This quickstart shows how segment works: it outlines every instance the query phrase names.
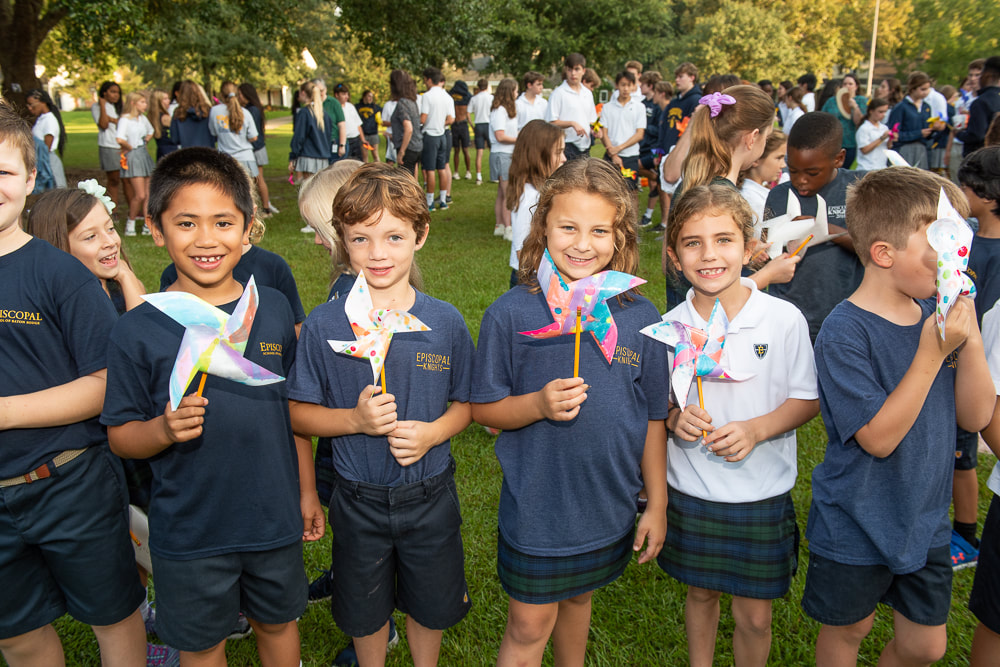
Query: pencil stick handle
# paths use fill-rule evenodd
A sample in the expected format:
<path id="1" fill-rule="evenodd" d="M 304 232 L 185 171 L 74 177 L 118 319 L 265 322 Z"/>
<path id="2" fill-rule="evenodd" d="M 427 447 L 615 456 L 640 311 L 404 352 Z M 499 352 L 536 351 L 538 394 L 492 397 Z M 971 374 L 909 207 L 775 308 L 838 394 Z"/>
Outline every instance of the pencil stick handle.
<path id="1" fill-rule="evenodd" d="M 581 325 L 581 320 L 582 308 L 578 306 L 576 315 L 575 336 L 574 365 L 573 377 L 579 377 L 579 361 L 580 347 Z"/>
<path id="2" fill-rule="evenodd" d="M 202 397 L 207 377 L 207 373 L 202 372 L 198 388 L 196 394 L 198 397 Z"/>
<path id="3" fill-rule="evenodd" d="M 696 376 L 696 381 L 700 408 L 704 411 L 704 401 L 702 381 L 702 376 Z M 707 431 L 702 430 L 703 439 L 707 437 Z"/>
<path id="4" fill-rule="evenodd" d="M 385 371 L 384 364 L 380 370 L 380 375 L 381 389 L 383 394 L 387 393 L 386 390 L 386 386 Z"/>

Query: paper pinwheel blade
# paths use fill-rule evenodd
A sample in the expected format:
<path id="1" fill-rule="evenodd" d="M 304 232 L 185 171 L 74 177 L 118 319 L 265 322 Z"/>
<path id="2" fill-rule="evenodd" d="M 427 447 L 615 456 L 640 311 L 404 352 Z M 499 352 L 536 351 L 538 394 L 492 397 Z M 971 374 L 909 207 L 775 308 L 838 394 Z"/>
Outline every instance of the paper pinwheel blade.
<path id="1" fill-rule="evenodd" d="M 888 149 L 885 154 L 888 161 L 891 166 L 896 166 L 907 167 L 911 165 L 903 158 L 901 154 L 894 150 Z"/>
<path id="2" fill-rule="evenodd" d="M 231 315 L 191 294 L 182 292 L 167 292 L 145 295 L 145 300 L 185 328 L 169 381 L 170 406 L 176 410 L 192 380 L 199 371 L 251 386 L 265 385 L 285 380 L 281 377 L 247 359 L 243 355 L 258 306 L 258 293 L 254 278 L 251 277 L 234 311 Z"/>
<path id="3" fill-rule="evenodd" d="M 948 312 L 958 297 L 963 295 L 975 297 L 976 286 L 966 273 L 968 267 L 970 247 L 973 241 L 974 233 L 961 215 L 954 208 L 943 189 L 939 193 L 937 219 L 927 228 L 927 237 L 932 248 L 938 253 L 937 272 L 937 285 L 935 319 L 942 339 L 945 339 L 945 324 Z"/>
<path id="4" fill-rule="evenodd" d="M 767 240 L 770 245 L 767 252 L 770 259 L 775 259 L 783 252 L 786 244 L 793 240 L 805 238 L 814 224 L 812 219 L 794 220 L 801 215 L 801 204 L 793 192 L 789 190 L 785 214 L 763 221 L 762 228 L 768 230 Z"/>
<path id="5" fill-rule="evenodd" d="M 356 338 L 352 341 L 327 341 L 335 352 L 369 360 L 373 374 L 373 382 L 377 382 L 385 361 L 393 334 L 432 330 L 427 325 L 406 311 L 391 309 L 377 309 L 373 307 L 370 291 L 363 273 L 360 272 L 345 301 L 345 312 Z"/>
<path id="6" fill-rule="evenodd" d="M 544 292 L 549 309 L 554 321 L 540 329 L 518 332 L 534 338 L 547 338 L 562 335 L 575 335 L 576 316 L 577 308 L 581 308 L 581 326 L 583 331 L 589 331 L 601 349 L 608 363 L 612 361 L 617 343 L 618 333 L 617 326 L 606 303 L 607 299 L 618 295 L 646 282 L 640 278 L 619 271 L 603 271 L 567 284 L 560 275 L 547 249 L 540 263 L 537 273 L 538 283 Z"/>
<path id="7" fill-rule="evenodd" d="M 718 380 L 741 381 L 751 378 L 753 374 L 734 372 L 728 366 L 728 361 L 724 354 L 724 348 L 728 331 L 728 319 L 717 298 L 704 331 L 679 321 L 663 321 L 646 327 L 640 332 L 675 349 L 671 377 L 671 387 L 674 392 L 676 404 L 683 410 L 686 406 L 693 381 L 697 377 Z"/>

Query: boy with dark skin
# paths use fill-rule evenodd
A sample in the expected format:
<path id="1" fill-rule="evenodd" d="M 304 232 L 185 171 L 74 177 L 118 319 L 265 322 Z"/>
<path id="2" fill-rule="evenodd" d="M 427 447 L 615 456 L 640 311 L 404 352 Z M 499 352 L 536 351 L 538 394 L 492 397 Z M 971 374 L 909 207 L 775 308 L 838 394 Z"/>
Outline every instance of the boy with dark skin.
<path id="1" fill-rule="evenodd" d="M 803 217 L 816 216 L 818 194 L 826 204 L 830 235 L 841 234 L 830 241 L 812 246 L 797 267 L 794 278 L 790 282 L 772 286 L 772 293 L 797 305 L 806 317 L 814 341 L 823 320 L 836 304 L 849 296 L 860 283 L 863 272 L 845 223 L 847 186 L 868 172 L 843 169 L 845 151 L 841 148 L 842 128 L 834 115 L 814 111 L 801 117 L 789 134 L 787 154 L 789 181 L 774 188 L 768 196 L 765 210 L 769 212 L 768 218 L 785 214 L 790 191 L 799 199 Z"/>

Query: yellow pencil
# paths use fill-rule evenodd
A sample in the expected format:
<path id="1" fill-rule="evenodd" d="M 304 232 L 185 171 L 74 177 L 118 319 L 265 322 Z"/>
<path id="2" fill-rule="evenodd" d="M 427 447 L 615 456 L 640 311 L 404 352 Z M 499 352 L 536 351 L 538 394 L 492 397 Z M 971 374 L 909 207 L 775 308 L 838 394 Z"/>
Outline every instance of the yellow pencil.
<path id="1" fill-rule="evenodd" d="M 385 377 L 384 364 L 380 370 L 380 374 L 381 388 L 383 394 L 387 393 L 386 392 L 386 382 Z"/>
<path id="2" fill-rule="evenodd" d="M 702 382 L 702 376 L 696 376 L 697 389 L 698 391 L 699 405 L 703 411 L 704 409 L 704 402 Z M 703 438 L 707 438 L 707 431 L 702 430 Z"/>
<path id="3" fill-rule="evenodd" d="M 790 256 L 791 257 L 795 256 L 814 238 L 814 234 L 810 234 L 795 250 Z"/>
<path id="4" fill-rule="evenodd" d="M 581 318 L 582 308 L 578 306 L 576 315 L 575 336 L 574 368 L 573 375 L 574 378 L 579 376 L 579 361 L 581 326 Z"/>
<path id="5" fill-rule="evenodd" d="M 207 374 L 203 372 L 200 381 L 196 394 L 199 398 L 203 395 L 203 391 L 206 383 Z"/>

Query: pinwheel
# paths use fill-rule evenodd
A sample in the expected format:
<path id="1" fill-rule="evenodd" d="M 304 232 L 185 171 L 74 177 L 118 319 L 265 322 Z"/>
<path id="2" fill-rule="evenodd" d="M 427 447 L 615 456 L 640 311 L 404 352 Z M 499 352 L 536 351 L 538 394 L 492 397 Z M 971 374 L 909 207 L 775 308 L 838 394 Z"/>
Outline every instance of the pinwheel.
<path id="1" fill-rule="evenodd" d="M 825 201 L 817 194 L 817 217 L 797 220 L 794 219 L 801 216 L 801 205 L 797 197 L 790 189 L 788 193 L 786 213 L 763 222 L 762 229 L 768 229 L 767 241 L 771 244 L 767 250 L 769 258 L 774 259 L 782 253 L 786 244 L 791 240 L 804 238 L 812 233 L 814 237 L 821 235 L 828 236 L 828 227 Z"/>
<path id="2" fill-rule="evenodd" d="M 636 175 L 636 171 L 622 166 L 621 171 L 623 178 L 630 180 L 634 179 Z"/>
<path id="3" fill-rule="evenodd" d="M 285 380 L 284 378 L 243 357 L 259 301 L 258 292 L 252 276 L 231 315 L 191 294 L 183 292 L 166 292 L 144 295 L 145 300 L 175 321 L 184 326 L 185 330 L 169 381 L 170 406 L 176 410 L 193 378 L 200 370 L 203 374 L 197 393 L 200 397 L 207 375 L 213 375 L 251 386 L 265 385 Z"/>
<path id="4" fill-rule="evenodd" d="M 345 312 L 357 339 L 350 341 L 327 341 L 335 352 L 369 360 L 373 374 L 373 383 L 380 378 L 381 382 L 382 392 L 386 392 L 384 365 L 393 334 L 431 330 L 429 327 L 408 312 L 394 309 L 377 309 L 373 307 L 370 291 L 363 273 L 359 274 L 345 301 Z"/>
<path id="5" fill-rule="evenodd" d="M 927 235 L 930 245 L 938 254 L 936 285 L 937 289 L 935 318 L 940 332 L 941 338 L 945 339 L 945 322 L 947 313 L 959 295 L 975 296 L 977 288 L 965 272 L 969 261 L 969 251 L 974 235 L 973 231 L 953 206 L 942 188 L 939 195 L 937 218 L 927 229 Z"/>
<path id="6" fill-rule="evenodd" d="M 674 358 L 670 381 L 678 407 L 682 410 L 686 407 L 692 381 L 696 379 L 700 407 L 704 409 L 702 378 L 721 380 L 744 381 L 754 375 L 736 373 L 725 367 L 723 354 L 729 322 L 725 312 L 717 298 L 707 323 L 707 332 L 678 321 L 663 321 L 643 328 L 641 333 L 674 348 Z"/>
<path id="7" fill-rule="evenodd" d="M 615 352 L 618 336 L 617 326 L 606 303 L 608 299 L 647 282 L 641 278 L 617 271 L 605 271 L 568 283 L 560 275 L 547 249 L 540 263 L 537 273 L 538 282 L 544 293 L 554 321 L 541 329 L 519 333 L 535 338 L 548 338 L 563 335 L 575 335 L 578 342 L 581 331 L 590 331 L 610 365 Z M 579 342 L 576 343 L 574 378 L 578 375 Z"/>

